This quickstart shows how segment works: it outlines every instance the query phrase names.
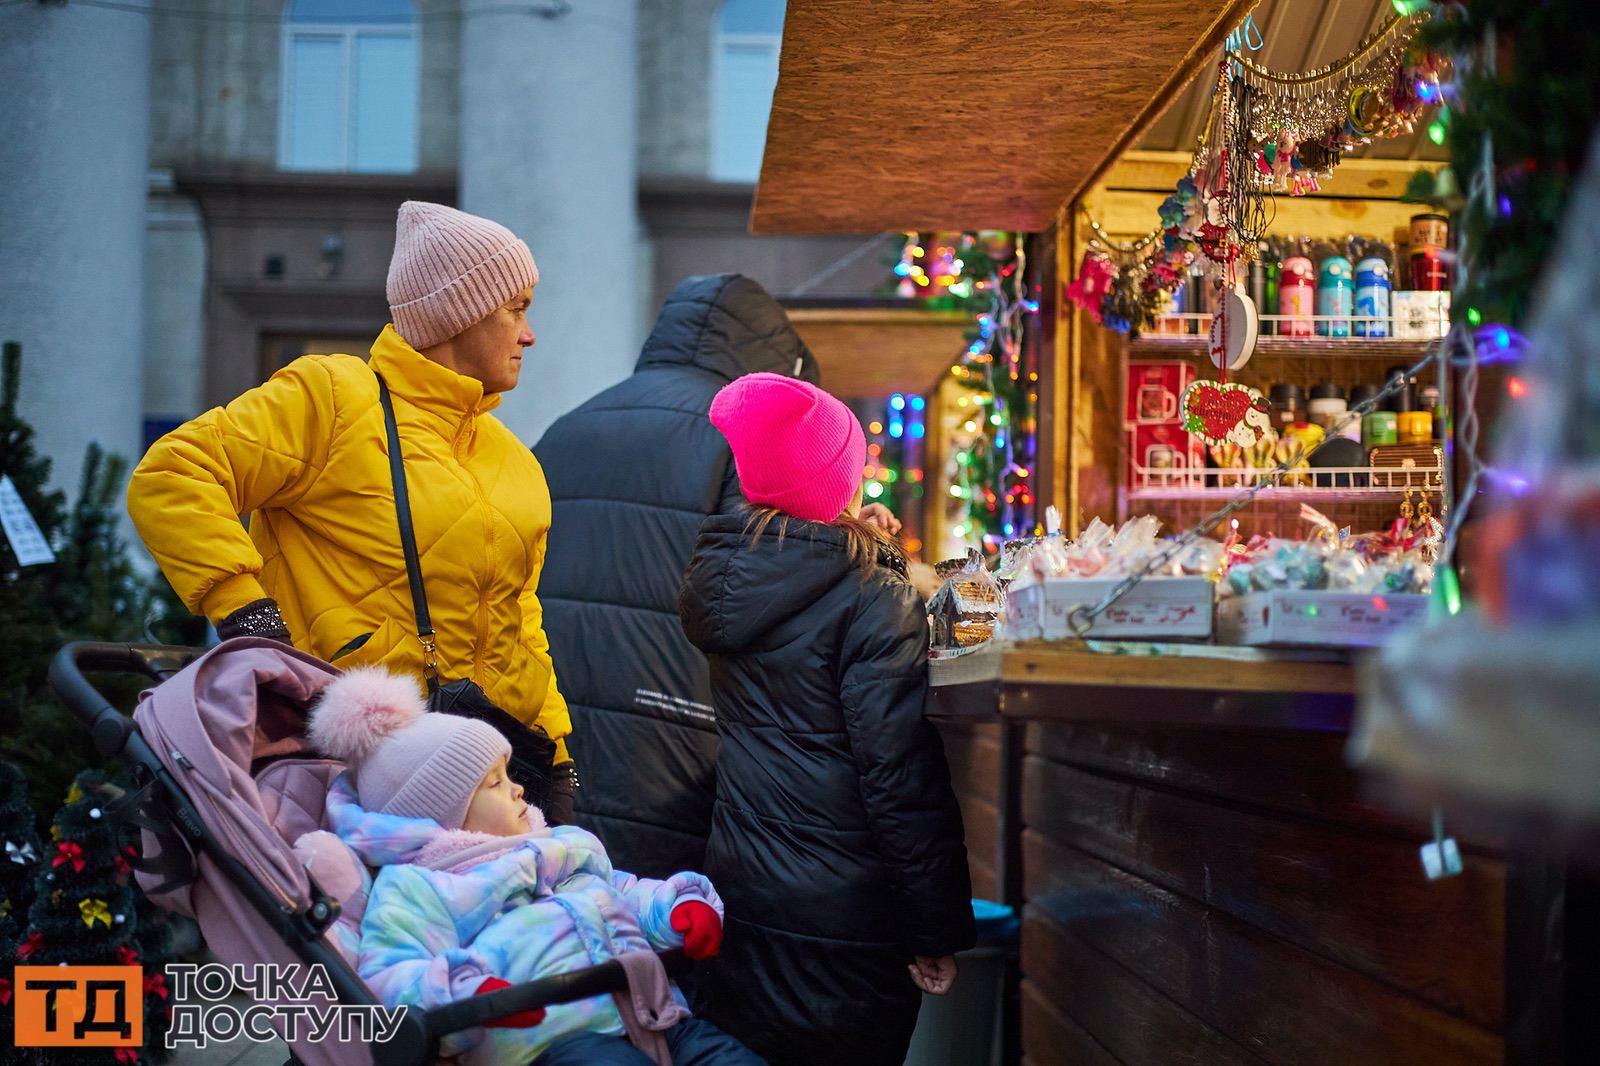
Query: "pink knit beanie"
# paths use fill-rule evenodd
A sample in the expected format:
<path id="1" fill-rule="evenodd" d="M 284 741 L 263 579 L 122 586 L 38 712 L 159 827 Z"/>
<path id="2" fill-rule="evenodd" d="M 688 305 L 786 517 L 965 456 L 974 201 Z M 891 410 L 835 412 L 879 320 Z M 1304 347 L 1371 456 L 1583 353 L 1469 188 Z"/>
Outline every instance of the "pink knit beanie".
<path id="1" fill-rule="evenodd" d="M 398 211 L 395 247 L 385 287 L 395 329 L 415 349 L 427 348 L 460 334 L 529 286 L 538 285 L 538 271 L 528 246 L 507 228 L 495 222 L 438 204 L 407 200 Z"/>
<path id="2" fill-rule="evenodd" d="M 509 744 L 493 727 L 479 721 L 441 713 L 427 713 L 417 682 L 373 666 L 351 670 L 328 685 L 311 711 L 308 732 L 314 746 L 325 755 L 343 761 L 353 770 L 359 804 L 369 812 L 430 819 L 446 830 L 461 829 L 473 795 L 489 770 L 512 752 Z"/>
<path id="3" fill-rule="evenodd" d="M 742 376 L 720 390 L 711 404 L 709 418 L 729 441 L 745 497 L 752 503 L 771 506 L 802 519 L 825 522 L 835 520 L 850 503 L 863 480 L 866 451 L 865 435 L 858 419 L 844 403 L 811 384 L 769 372 Z"/>

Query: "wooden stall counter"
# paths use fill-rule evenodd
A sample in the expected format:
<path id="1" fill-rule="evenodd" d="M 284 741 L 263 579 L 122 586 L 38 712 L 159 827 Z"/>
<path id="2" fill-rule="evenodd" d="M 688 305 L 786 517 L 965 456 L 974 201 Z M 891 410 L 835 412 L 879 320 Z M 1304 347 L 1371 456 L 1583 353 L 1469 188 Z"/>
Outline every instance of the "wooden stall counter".
<path id="1" fill-rule="evenodd" d="M 1357 687 L 1353 665 L 1323 655 L 1198 646 L 1091 643 L 1019 643 L 934 663 L 928 712 L 943 732 L 966 823 L 976 891 L 1023 906 L 1019 1057 L 1027 1063 L 1488 1063 L 1504 1061 L 1507 868 L 1496 840 L 1458 836 L 1466 865 L 1461 876 L 1429 882 L 1418 857 L 1430 830 L 1373 803 L 1343 755 Z"/>
<path id="2" fill-rule="evenodd" d="M 1007 719 L 1061 721 L 1349 729 L 1357 684 L 1347 656 L 1250 648 L 1115 641 L 1053 642 L 1039 641 L 989 647 L 931 664 L 930 716 L 979 720 Z"/>

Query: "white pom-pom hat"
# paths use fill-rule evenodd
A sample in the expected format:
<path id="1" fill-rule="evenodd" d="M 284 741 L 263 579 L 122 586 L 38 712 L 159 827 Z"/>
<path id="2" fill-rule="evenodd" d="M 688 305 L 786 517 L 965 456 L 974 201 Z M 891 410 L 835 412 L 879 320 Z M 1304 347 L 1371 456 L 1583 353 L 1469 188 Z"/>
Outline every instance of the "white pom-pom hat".
<path id="1" fill-rule="evenodd" d="M 492 767 L 512 753 L 509 743 L 488 724 L 451 715 L 428 713 L 418 683 L 376 667 L 355 668 L 329 684 L 311 711 L 308 731 L 312 743 L 325 755 L 346 762 L 354 772 L 359 803 L 370 812 L 431 819 L 445 829 L 460 829 L 477 786 Z"/>

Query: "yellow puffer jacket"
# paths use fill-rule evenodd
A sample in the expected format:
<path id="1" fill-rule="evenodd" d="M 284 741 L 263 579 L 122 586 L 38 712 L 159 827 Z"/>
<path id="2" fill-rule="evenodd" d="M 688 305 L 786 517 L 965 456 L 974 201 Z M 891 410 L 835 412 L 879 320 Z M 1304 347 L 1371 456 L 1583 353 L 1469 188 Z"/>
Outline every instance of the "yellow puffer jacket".
<path id="1" fill-rule="evenodd" d="M 558 690 L 536 594 L 551 516 L 550 491 L 532 452 L 489 412 L 501 398 L 483 395 L 481 383 L 426 359 L 388 326 L 371 348 L 371 364 L 350 355 L 304 356 L 226 406 L 205 413 L 157 441 L 132 475 L 128 500 L 133 523 L 188 608 L 215 621 L 263 596 L 275 598 L 296 645 L 340 667 L 377 664 L 422 678 L 422 657 L 399 537 L 384 424 L 374 369 L 383 375 L 393 395 L 420 558 L 443 679 L 470 677 L 501 707 L 558 738 L 558 762 L 567 759 L 563 738 L 571 729 L 566 705 Z M 247 534 L 237 515 L 252 515 Z"/>

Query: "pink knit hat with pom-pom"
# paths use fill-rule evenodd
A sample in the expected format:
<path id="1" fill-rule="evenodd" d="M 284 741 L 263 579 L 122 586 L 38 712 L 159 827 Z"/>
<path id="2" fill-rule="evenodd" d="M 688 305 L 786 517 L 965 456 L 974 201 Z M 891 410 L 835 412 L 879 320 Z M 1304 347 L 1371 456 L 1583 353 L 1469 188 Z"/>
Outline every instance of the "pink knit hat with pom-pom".
<path id="1" fill-rule="evenodd" d="M 490 769 L 512 752 L 509 744 L 493 727 L 479 721 L 446 714 L 428 713 L 416 682 L 375 667 L 354 668 L 329 684 L 310 713 L 309 737 L 324 755 L 346 762 L 354 772 L 359 804 L 369 812 L 430 819 L 445 829 L 461 829 L 474 792 Z"/>
<path id="2" fill-rule="evenodd" d="M 811 384 L 764 371 L 740 377 L 720 390 L 710 406 L 709 419 L 729 441 L 744 496 L 752 503 L 771 506 L 802 519 L 829 523 L 841 515 L 863 482 L 867 446 L 860 422 L 846 404 Z"/>

